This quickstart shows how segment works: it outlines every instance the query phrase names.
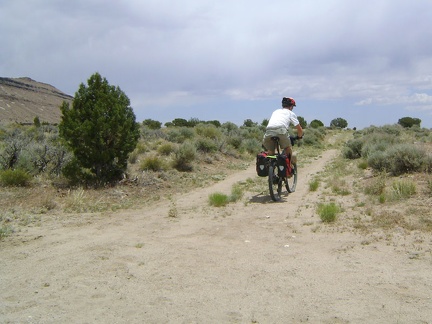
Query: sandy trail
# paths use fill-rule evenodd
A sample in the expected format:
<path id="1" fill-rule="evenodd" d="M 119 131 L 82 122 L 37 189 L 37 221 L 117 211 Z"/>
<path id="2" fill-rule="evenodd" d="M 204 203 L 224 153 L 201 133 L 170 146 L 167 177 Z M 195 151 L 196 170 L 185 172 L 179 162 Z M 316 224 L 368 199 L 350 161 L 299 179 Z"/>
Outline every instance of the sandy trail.
<path id="1" fill-rule="evenodd" d="M 315 211 L 318 194 L 308 192 L 307 182 L 338 154 L 331 150 L 300 170 L 297 192 L 284 196 L 283 202 L 273 203 L 267 192 L 248 196 L 240 202 L 221 208 L 209 207 L 207 201 L 208 194 L 218 191 L 229 194 L 234 183 L 255 176 L 254 165 L 210 187 L 162 200 L 143 210 L 130 210 L 103 216 L 82 216 L 83 221 L 73 223 L 51 222 L 45 226 L 30 228 L 17 239 L 1 242 L 0 281 L 0 323 L 304 323 L 432 323 L 432 263 L 430 258 L 411 258 L 393 246 L 384 243 L 362 244 L 362 237 L 349 232 L 315 230 L 321 225 Z M 177 217 L 167 217 L 170 211 L 175 210 Z"/>

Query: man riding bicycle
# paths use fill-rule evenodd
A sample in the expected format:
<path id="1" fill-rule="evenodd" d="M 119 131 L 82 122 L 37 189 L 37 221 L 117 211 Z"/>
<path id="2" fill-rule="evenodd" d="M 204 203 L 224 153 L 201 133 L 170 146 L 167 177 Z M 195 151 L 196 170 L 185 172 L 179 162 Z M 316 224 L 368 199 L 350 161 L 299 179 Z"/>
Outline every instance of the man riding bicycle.
<path id="1" fill-rule="evenodd" d="M 267 150 L 269 155 L 274 155 L 276 147 L 274 142 L 272 139 L 273 136 L 278 136 L 279 138 L 280 147 L 284 149 L 287 156 L 291 159 L 292 153 L 292 146 L 291 141 L 289 137 L 288 129 L 291 122 L 296 127 L 297 131 L 297 138 L 300 139 L 303 137 L 303 130 L 297 118 L 296 114 L 292 111 L 296 104 L 295 99 L 288 97 L 284 97 L 282 100 L 282 108 L 275 110 L 272 114 L 268 123 L 264 136 L 263 141 L 263 145 Z"/>

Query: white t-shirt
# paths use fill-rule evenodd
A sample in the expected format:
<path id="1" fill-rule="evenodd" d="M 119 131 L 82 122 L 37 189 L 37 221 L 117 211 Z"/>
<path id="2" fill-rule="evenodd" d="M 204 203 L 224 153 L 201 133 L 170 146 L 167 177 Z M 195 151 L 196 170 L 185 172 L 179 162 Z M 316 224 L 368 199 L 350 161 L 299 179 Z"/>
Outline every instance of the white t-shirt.
<path id="1" fill-rule="evenodd" d="M 283 128 L 288 129 L 291 122 L 296 127 L 299 123 L 296 114 L 288 109 L 284 108 L 281 108 L 274 111 L 271 116 L 269 122 L 267 126 L 267 129 L 276 129 Z"/>

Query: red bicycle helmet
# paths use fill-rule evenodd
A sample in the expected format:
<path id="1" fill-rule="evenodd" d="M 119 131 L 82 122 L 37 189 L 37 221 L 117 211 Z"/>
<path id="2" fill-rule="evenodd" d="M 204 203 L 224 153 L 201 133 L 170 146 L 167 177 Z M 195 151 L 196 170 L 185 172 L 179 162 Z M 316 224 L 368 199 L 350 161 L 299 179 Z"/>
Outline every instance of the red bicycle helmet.
<path id="1" fill-rule="evenodd" d="M 296 103 L 294 99 L 289 97 L 284 97 L 282 100 L 282 105 L 283 107 L 296 106 Z"/>

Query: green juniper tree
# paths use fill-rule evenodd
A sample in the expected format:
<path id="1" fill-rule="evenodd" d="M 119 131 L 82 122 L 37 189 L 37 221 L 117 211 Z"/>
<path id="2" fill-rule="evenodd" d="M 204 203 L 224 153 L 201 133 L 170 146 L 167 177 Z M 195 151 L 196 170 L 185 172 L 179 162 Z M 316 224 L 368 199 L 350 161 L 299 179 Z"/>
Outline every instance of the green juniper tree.
<path id="1" fill-rule="evenodd" d="M 315 119 L 314 120 L 313 119 L 309 125 L 310 127 L 315 128 L 323 127 L 324 125 L 324 123 L 322 121 Z"/>
<path id="2" fill-rule="evenodd" d="M 406 117 L 404 117 L 398 120 L 398 124 L 405 128 L 409 128 L 415 126 L 416 124 L 419 128 L 421 124 L 421 120 L 418 118 Z"/>
<path id="3" fill-rule="evenodd" d="M 60 136 L 64 139 L 67 145 L 73 151 L 74 159 L 65 169 L 65 175 L 72 180 L 100 185 L 113 182 L 120 179 L 126 169 L 129 154 L 134 150 L 139 138 L 139 126 L 135 120 L 135 115 L 130 105 L 130 100 L 119 87 L 111 86 L 106 79 L 101 77 L 100 73 L 95 73 L 88 80 L 88 87 L 81 83 L 72 103 L 72 108 L 66 101 L 61 105 L 62 119 L 59 125 Z"/>
<path id="4" fill-rule="evenodd" d="M 340 117 L 333 119 L 330 123 L 330 127 L 339 128 L 341 128 L 342 129 L 347 127 L 348 126 L 348 122 L 344 119 Z"/>

